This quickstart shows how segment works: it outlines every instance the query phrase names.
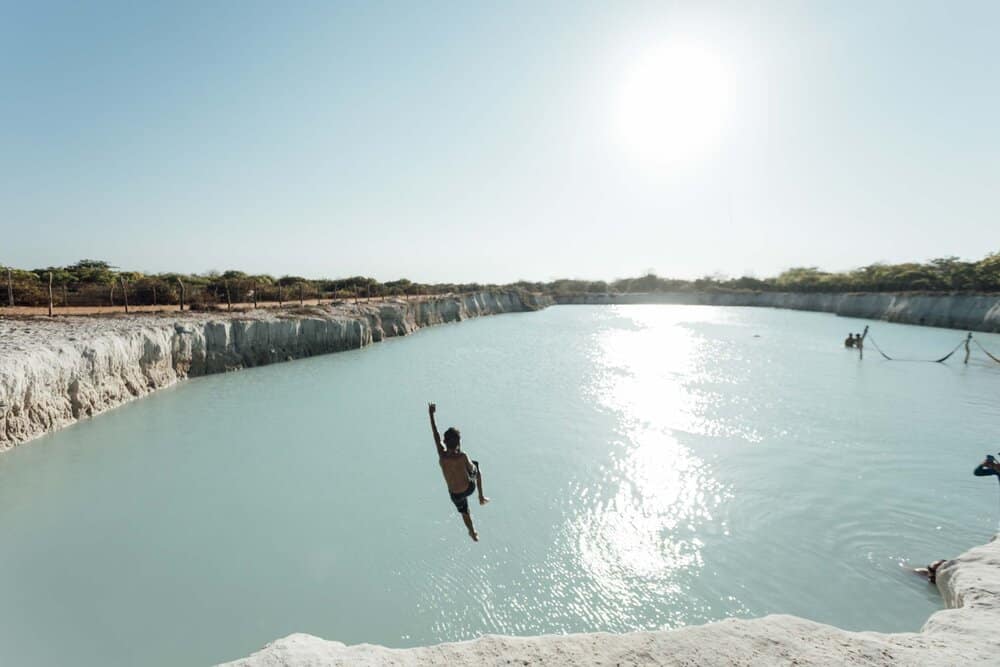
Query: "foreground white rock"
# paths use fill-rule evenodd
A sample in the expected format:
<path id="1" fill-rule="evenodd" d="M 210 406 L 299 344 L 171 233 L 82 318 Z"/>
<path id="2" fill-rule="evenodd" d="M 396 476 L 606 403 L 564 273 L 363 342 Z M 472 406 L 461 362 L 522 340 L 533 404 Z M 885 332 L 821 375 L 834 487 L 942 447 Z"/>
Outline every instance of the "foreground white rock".
<path id="1" fill-rule="evenodd" d="M 932 615 L 919 633 L 886 634 L 871 632 L 851 632 L 791 616 L 775 615 L 749 620 L 730 620 L 676 630 L 619 634 L 598 633 L 533 637 L 487 636 L 471 641 L 397 650 L 369 644 L 350 646 L 299 633 L 277 640 L 248 658 L 225 664 L 229 667 L 307 667 L 335 665 L 662 665 L 992 665 L 1000 665 L 1000 539 L 989 544 L 974 548 L 940 568 L 937 583 L 947 608 Z M 878 604 L 878 600 L 858 600 L 858 605 Z"/>
<path id="2" fill-rule="evenodd" d="M 532 310 L 546 304 L 536 296 L 514 291 L 480 293 L 418 301 L 399 300 L 368 304 L 316 307 L 279 311 L 265 310 L 240 313 L 181 313 L 108 317 L 0 318 L 0 451 L 101 412 L 186 378 L 360 347 L 389 337 L 407 334 L 420 327 L 498 313 Z"/>

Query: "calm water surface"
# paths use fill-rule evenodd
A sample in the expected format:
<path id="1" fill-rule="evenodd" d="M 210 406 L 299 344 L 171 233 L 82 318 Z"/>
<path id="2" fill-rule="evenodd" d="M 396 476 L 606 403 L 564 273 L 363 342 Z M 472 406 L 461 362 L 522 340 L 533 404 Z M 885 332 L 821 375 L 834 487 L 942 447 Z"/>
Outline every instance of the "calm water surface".
<path id="1" fill-rule="evenodd" d="M 865 323 L 829 315 L 775 310 L 676 306 L 568 307 L 446 325 L 362 350 L 191 381 L 0 456 L 0 665 L 200 665 L 239 657 L 297 630 L 349 643 L 375 642 L 398 647 L 470 638 L 485 633 L 529 634 L 673 627 L 730 617 L 791 613 L 853 629 L 916 630 L 941 603 L 935 591 L 900 566 L 950 556 L 987 540 L 997 526 L 998 484 L 971 476 L 971 469 L 998 444 L 1000 366 L 976 355 L 970 364 L 885 363 L 872 350 L 862 363 L 840 344 Z M 441 426 L 458 425 L 466 449 L 481 462 L 491 506 L 472 509 L 483 540 L 472 544 L 445 492 L 427 422 L 426 401 L 438 401 Z M 889 354 L 929 358 L 943 355 L 963 337 L 958 331 L 873 323 L 873 335 Z M 984 344 L 1000 352 L 1000 336 L 979 335 Z"/>

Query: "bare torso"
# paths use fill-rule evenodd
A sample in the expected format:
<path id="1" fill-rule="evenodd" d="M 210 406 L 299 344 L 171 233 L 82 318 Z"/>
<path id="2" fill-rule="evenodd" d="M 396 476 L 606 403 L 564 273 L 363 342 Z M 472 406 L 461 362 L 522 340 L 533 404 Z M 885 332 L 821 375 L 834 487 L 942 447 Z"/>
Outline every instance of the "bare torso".
<path id="1" fill-rule="evenodd" d="M 462 493 L 468 489 L 474 473 L 473 467 L 467 455 L 463 452 L 452 453 L 447 451 L 439 456 L 439 462 L 450 493 Z"/>

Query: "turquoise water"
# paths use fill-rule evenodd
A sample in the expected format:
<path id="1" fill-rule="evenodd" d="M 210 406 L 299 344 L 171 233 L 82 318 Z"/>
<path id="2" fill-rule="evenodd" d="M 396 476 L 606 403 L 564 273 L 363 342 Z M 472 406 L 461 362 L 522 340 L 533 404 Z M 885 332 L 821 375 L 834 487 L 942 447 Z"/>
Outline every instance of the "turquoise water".
<path id="1" fill-rule="evenodd" d="M 398 647 L 475 637 L 483 633 L 532 634 L 673 627 L 735 616 L 791 613 L 853 629 L 916 630 L 941 603 L 936 591 L 900 566 L 954 555 L 989 538 L 998 523 L 998 484 L 970 474 L 986 452 L 1000 450 L 1000 366 L 977 355 L 968 366 L 885 362 L 871 349 L 862 363 L 840 344 L 865 323 L 823 314 L 758 309 L 669 306 L 565 307 L 437 327 L 361 350 L 191 381 L 0 455 L 0 665 L 199 665 L 245 656 L 273 639 L 298 630 L 349 643 L 374 642 Z M 482 463 L 489 506 L 472 508 L 483 541 L 472 544 L 445 492 L 427 422 L 428 400 L 438 401 L 440 426 L 459 425 L 465 448 Z M 891 355 L 942 356 L 962 338 L 962 332 L 875 322 L 872 335 Z M 1000 336 L 980 335 L 982 343 L 1000 352 Z"/>

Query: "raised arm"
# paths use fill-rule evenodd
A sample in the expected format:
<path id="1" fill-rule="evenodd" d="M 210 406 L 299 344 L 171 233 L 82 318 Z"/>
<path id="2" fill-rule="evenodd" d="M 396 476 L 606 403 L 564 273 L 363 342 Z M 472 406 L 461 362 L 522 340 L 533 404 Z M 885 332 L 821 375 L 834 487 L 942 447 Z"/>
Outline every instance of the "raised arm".
<path id="1" fill-rule="evenodd" d="M 435 418 L 436 408 L 436 404 L 432 403 L 428 403 L 428 409 L 432 431 L 438 455 L 444 455 L 445 451 L 442 445 L 441 438 L 437 428 Z"/>

